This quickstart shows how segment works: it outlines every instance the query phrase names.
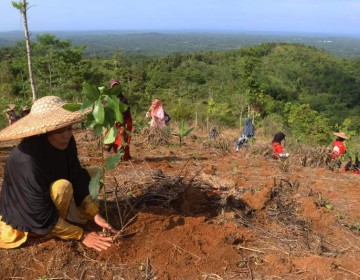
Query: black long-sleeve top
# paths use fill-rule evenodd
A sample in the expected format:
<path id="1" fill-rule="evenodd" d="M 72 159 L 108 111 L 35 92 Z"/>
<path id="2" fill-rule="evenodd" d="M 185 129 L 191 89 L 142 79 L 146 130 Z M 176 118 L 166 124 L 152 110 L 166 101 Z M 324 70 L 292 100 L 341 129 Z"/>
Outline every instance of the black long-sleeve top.
<path id="1" fill-rule="evenodd" d="M 53 147 L 48 140 L 46 134 L 38 136 L 34 136 L 23 139 L 21 143 L 12 150 L 5 164 L 4 173 L 4 177 L 0 200 L 0 215 L 2 215 L 2 220 L 14 228 L 18 230 L 40 234 L 44 234 L 52 230 L 58 220 L 58 215 L 57 210 L 50 196 L 50 185 L 55 181 L 61 179 L 66 179 L 72 183 L 74 192 L 73 192 L 75 203 L 79 206 L 83 200 L 89 193 L 89 187 L 90 177 L 86 170 L 81 167 L 78 157 L 75 140 L 72 136 L 68 147 L 64 150 L 59 150 Z"/>

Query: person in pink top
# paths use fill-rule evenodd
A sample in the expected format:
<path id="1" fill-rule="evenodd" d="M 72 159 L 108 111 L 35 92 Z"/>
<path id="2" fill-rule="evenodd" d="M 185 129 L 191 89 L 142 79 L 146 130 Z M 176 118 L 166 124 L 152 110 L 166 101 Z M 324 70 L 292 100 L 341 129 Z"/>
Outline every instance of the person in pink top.
<path id="1" fill-rule="evenodd" d="M 154 99 L 147 113 L 146 114 L 146 118 L 151 118 L 150 126 L 152 127 L 163 128 L 166 126 L 165 117 L 165 112 L 163 108 L 162 103 L 160 99 Z"/>

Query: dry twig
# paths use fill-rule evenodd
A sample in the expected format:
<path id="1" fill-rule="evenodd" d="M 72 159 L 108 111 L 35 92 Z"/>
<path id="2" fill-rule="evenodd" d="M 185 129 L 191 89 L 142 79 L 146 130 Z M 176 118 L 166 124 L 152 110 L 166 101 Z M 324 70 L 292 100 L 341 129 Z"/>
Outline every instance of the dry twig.
<path id="1" fill-rule="evenodd" d="M 336 266 L 337 269 L 347 272 L 359 278 L 360 278 L 360 274 L 354 272 L 344 268 L 340 266 Z"/>
<path id="2" fill-rule="evenodd" d="M 199 260 L 202 258 L 192 253 L 177 245 L 167 240 L 167 242 L 174 246 L 176 248 L 180 249 L 185 252 L 195 257 Z"/>

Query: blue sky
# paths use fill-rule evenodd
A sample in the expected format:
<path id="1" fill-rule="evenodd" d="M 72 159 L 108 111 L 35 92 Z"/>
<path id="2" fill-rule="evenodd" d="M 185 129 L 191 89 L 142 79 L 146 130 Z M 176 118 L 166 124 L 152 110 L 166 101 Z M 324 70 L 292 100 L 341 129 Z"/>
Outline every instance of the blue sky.
<path id="1" fill-rule="evenodd" d="M 360 0 L 129 0 L 125 1 L 120 0 L 28 0 L 31 7 L 28 12 L 29 31 L 56 31 L 63 30 L 67 31 L 90 30 L 180 30 L 259 31 L 315 33 L 348 34 L 360 34 Z M 22 19 L 18 10 L 12 7 L 11 0 L 0 0 L 0 31 L 23 30 Z"/>

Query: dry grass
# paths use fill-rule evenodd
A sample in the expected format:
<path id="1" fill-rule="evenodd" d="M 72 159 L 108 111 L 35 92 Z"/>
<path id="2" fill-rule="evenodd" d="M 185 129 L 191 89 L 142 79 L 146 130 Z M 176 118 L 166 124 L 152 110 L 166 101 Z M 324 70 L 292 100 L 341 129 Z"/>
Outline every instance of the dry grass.
<path id="1" fill-rule="evenodd" d="M 145 140 L 144 142 L 148 143 L 151 146 L 155 147 L 163 145 L 168 145 L 170 142 L 170 129 L 167 127 L 163 128 L 163 129 L 155 127 L 146 127 L 142 133 Z"/>

